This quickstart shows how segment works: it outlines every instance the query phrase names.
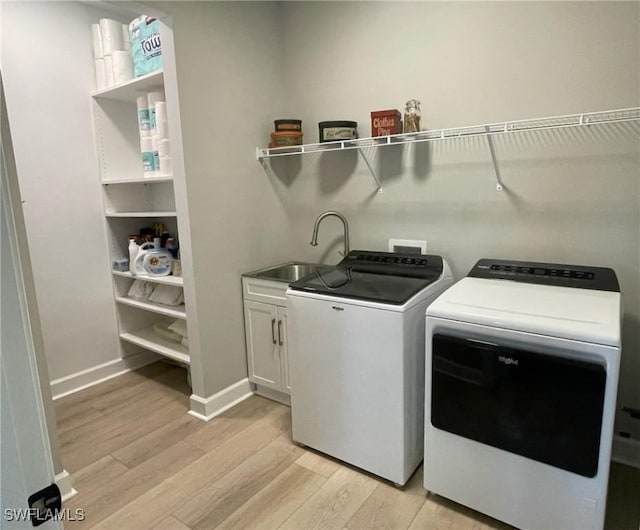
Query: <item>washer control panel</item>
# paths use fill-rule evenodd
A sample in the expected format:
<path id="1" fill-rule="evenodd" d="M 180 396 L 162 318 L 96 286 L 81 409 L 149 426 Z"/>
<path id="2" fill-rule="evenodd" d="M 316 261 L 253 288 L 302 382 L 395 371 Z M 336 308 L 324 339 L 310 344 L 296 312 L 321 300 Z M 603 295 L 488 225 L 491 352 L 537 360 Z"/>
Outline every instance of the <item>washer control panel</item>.
<path id="1" fill-rule="evenodd" d="M 373 251 L 353 250 L 336 266 L 346 268 L 355 271 L 386 275 L 391 275 L 420 278 L 438 278 L 443 272 L 443 262 L 441 256 L 433 255 L 423 255 L 396 253 Z"/>

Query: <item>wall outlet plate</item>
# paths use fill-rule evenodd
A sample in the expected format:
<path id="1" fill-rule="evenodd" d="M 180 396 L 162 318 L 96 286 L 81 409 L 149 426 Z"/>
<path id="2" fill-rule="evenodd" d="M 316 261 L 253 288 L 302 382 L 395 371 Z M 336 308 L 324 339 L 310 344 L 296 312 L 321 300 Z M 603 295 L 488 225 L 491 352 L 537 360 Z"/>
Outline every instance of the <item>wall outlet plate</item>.
<path id="1" fill-rule="evenodd" d="M 390 238 L 388 241 L 388 246 L 389 252 L 393 252 L 413 254 L 426 254 L 427 243 L 426 240 L 420 240 L 398 239 Z"/>

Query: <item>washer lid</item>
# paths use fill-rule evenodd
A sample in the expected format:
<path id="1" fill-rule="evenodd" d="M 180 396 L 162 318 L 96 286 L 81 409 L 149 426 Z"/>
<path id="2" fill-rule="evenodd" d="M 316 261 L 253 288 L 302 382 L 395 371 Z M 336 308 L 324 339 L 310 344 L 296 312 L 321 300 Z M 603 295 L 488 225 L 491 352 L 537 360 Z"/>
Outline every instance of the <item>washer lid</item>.
<path id="1" fill-rule="evenodd" d="M 443 273 L 444 267 L 442 257 L 433 255 L 413 255 L 372 251 L 353 250 L 336 266 L 313 274 L 290 284 L 290 289 L 353 299 L 398 305 L 404 304 L 421 290 L 440 279 Z"/>
<path id="2" fill-rule="evenodd" d="M 620 346 L 621 309 L 621 297 L 619 292 L 604 291 L 523 283 L 506 280 L 493 280 L 467 277 L 458 282 L 446 291 L 427 308 L 427 317 L 434 317 L 544 335 L 617 347 Z"/>
<path id="3" fill-rule="evenodd" d="M 291 289 L 339 297 L 349 298 L 367 301 L 399 305 L 403 304 L 422 289 L 439 279 L 437 278 L 425 279 L 361 272 L 341 267 L 334 267 L 327 270 L 319 271 L 310 276 L 290 284 Z"/>

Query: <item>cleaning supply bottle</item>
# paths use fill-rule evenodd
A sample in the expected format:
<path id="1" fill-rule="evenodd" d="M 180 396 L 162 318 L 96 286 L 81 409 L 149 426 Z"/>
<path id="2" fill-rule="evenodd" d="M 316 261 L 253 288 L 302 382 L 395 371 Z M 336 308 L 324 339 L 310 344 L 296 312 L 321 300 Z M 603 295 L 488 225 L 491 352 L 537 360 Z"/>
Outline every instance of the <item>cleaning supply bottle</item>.
<path id="1" fill-rule="evenodd" d="M 136 275 L 134 264 L 139 252 L 140 248 L 137 242 L 137 236 L 133 235 L 129 237 L 129 244 L 128 248 L 129 258 L 129 270 L 132 276 Z"/>
<path id="2" fill-rule="evenodd" d="M 135 271 L 131 274 L 137 275 L 141 274 L 146 276 L 147 272 L 144 266 L 144 258 L 147 253 L 153 248 L 153 242 L 146 242 L 139 246 L 138 253 L 131 267 Z"/>
<path id="3" fill-rule="evenodd" d="M 171 274 L 172 268 L 172 255 L 167 249 L 154 249 L 151 243 L 144 243 L 141 247 L 133 266 L 137 275 L 154 276 L 163 276 Z"/>
<path id="4" fill-rule="evenodd" d="M 166 241 L 165 246 L 166 249 L 170 252 L 175 260 L 178 256 L 178 243 L 176 239 L 174 238 L 169 237 Z"/>

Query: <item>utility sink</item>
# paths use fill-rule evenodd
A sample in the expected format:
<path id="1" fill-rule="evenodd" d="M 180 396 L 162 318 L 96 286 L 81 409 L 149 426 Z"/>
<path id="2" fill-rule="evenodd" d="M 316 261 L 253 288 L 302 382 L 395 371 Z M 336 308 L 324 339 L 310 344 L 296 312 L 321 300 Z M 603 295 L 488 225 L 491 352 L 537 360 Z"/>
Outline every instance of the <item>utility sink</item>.
<path id="1" fill-rule="evenodd" d="M 288 283 L 293 282 L 310 275 L 318 271 L 329 269 L 331 267 L 326 265 L 310 263 L 292 262 L 287 263 L 254 272 L 246 275 L 264 279 L 269 279 Z"/>

